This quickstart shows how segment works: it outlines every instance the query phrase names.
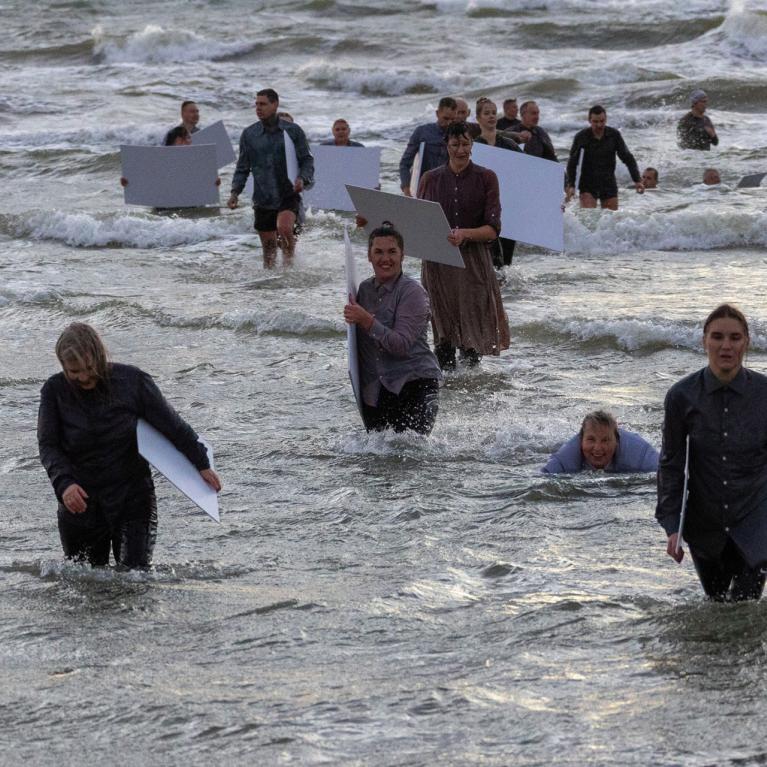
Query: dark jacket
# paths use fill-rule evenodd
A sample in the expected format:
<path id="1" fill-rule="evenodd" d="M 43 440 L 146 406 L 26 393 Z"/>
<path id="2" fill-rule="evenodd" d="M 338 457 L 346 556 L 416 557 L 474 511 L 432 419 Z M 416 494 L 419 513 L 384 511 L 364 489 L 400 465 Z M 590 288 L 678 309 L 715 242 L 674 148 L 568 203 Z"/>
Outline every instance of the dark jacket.
<path id="1" fill-rule="evenodd" d="M 67 380 L 63 372 L 50 377 L 42 388 L 37 428 L 40 456 L 60 503 L 65 489 L 73 483 L 79 484 L 89 495 L 107 497 L 113 493 L 122 494 L 126 485 L 134 483 L 143 487 L 150 478 L 149 464 L 138 452 L 136 433 L 137 420 L 142 417 L 161 432 L 200 470 L 210 468 L 207 452 L 194 431 L 175 411 L 165 399 L 150 376 L 136 367 L 114 363 L 107 382 L 90 391 L 83 390 Z"/>
<path id="2" fill-rule="evenodd" d="M 531 135 L 530 139 L 524 144 L 524 153 L 533 156 L 557 162 L 558 160 L 551 140 L 549 135 L 544 129 L 539 126 L 535 126 L 531 128 L 527 128 L 523 125 L 517 130 L 520 132 L 528 131 Z"/>
<path id="3" fill-rule="evenodd" d="M 601 140 L 595 137 L 591 128 L 585 128 L 578 132 L 574 138 L 567 166 L 567 185 L 575 186 L 577 167 L 581 148 L 585 150 L 580 179 L 580 189 L 584 190 L 615 182 L 616 154 L 628 169 L 632 179 L 636 183 L 642 179 L 635 159 L 627 147 L 620 131 L 607 125 Z"/>
<path id="4" fill-rule="evenodd" d="M 698 117 L 689 111 L 685 116 L 681 118 L 677 126 L 677 135 L 679 147 L 683 149 L 710 150 L 711 145 L 718 145 L 719 141 L 718 136 L 711 137 L 706 130 L 706 126 L 714 127 L 709 117 L 705 115 Z"/>

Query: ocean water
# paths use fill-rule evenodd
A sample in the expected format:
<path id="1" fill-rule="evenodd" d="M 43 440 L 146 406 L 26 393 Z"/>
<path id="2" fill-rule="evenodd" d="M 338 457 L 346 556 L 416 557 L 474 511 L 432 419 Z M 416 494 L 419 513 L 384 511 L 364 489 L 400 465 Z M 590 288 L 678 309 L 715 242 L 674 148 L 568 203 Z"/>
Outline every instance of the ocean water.
<path id="1" fill-rule="evenodd" d="M 767 369 L 767 189 L 736 190 L 741 175 L 767 170 L 767 4 L 723 1 L 451 0 L 118 3 L 113 0 L 64 0 L 40 5 L 0 0 L 5 33 L 0 45 L 0 470 L 3 490 L 0 535 L 0 764 L 77 765 L 108 759 L 127 765 L 764 765 L 767 608 L 761 604 L 715 605 L 704 602 L 689 560 L 677 567 L 665 554 L 664 534 L 654 521 L 655 485 L 650 475 L 546 477 L 538 469 L 591 409 L 607 406 L 625 426 L 659 444 L 664 392 L 680 377 L 702 366 L 701 321 L 722 300 L 739 303 L 754 326 L 748 366 Z M 603 103 L 641 165 L 660 169 L 661 189 L 636 196 L 619 167 L 620 212 L 566 210 L 564 254 L 519 245 L 502 292 L 513 332 L 509 352 L 448 376 L 432 436 L 364 434 L 351 396 L 345 361 L 343 227 L 351 216 L 311 210 L 293 270 L 266 272 L 247 207 L 210 217 L 170 217 L 122 205 L 118 145 L 156 141 L 176 120 L 180 100 L 197 99 L 205 125 L 224 118 L 234 142 L 252 120 L 254 92 L 272 86 L 313 141 L 327 137 L 333 118 L 346 116 L 357 140 L 383 147 L 382 189 L 396 191 L 398 158 L 413 127 L 430 119 L 441 95 L 535 98 L 562 160 L 591 103 Z M 57 368 L 53 347 L 60 329 L 78 319 L 100 329 L 115 359 L 147 369 L 180 412 L 212 443 L 224 482 L 219 527 L 159 480 L 160 534 L 152 573 L 98 571 L 62 562 L 51 489 L 37 456 L 35 428 L 39 388 Z M 705 87 L 722 143 L 709 155 L 676 149 L 674 127 L 694 87 Z M 721 170 L 723 187 L 703 190 L 699 183 L 707 165 Z M 359 275 L 369 274 L 361 236 L 354 236 Z"/>

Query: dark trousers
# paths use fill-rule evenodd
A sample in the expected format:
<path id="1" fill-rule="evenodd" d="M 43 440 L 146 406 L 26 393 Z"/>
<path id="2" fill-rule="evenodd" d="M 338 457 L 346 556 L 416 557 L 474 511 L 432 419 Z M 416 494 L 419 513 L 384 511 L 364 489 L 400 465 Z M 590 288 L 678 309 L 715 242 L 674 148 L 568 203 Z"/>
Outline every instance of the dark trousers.
<path id="1" fill-rule="evenodd" d="M 412 430 L 420 434 L 428 434 L 432 430 L 438 411 L 438 395 L 439 387 L 437 379 L 416 379 L 405 384 L 399 394 L 394 394 L 383 387 L 376 407 L 363 406 L 363 416 L 365 425 L 368 431 L 382 431 L 390 427 L 397 432 Z"/>
<path id="2" fill-rule="evenodd" d="M 733 541 L 729 539 L 718 559 L 704 557 L 689 549 L 700 581 L 707 596 L 716 601 L 730 601 L 757 600 L 761 597 L 765 583 L 765 571 L 763 566 L 750 567 L 743 558 Z"/>
<path id="3" fill-rule="evenodd" d="M 491 242 L 490 247 L 493 265 L 497 269 L 511 265 L 516 242 L 517 241 L 502 237 L 498 237 L 497 239 Z"/>
<path id="4" fill-rule="evenodd" d="M 61 507 L 58 513 L 58 528 L 65 557 L 79 562 L 86 561 L 93 566 L 105 566 L 109 564 L 110 547 L 117 565 L 128 569 L 147 568 L 151 565 L 157 532 L 157 509 L 155 496 L 153 491 L 150 496 L 141 498 L 141 508 L 132 508 L 129 515 L 123 514 L 112 521 L 96 509 L 89 508 L 85 520 Z"/>
<path id="5" fill-rule="evenodd" d="M 435 345 L 435 355 L 442 370 L 451 370 L 456 368 L 456 347 L 452 345 L 448 340 Z M 473 349 L 466 349 L 460 348 L 460 358 L 462 362 L 470 367 L 478 366 L 483 356 Z"/>

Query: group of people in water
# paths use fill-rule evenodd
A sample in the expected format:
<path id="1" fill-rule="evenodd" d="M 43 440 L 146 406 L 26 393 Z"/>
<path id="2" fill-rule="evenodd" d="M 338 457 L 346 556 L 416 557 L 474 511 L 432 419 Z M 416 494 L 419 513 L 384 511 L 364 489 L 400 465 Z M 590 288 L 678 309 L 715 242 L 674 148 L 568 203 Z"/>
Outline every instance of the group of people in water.
<path id="1" fill-rule="evenodd" d="M 460 99 L 441 100 L 436 123 L 416 129 L 400 164 L 403 193 L 440 203 L 451 226 L 450 242 L 461 250 L 465 270 L 424 260 L 421 283 L 402 272 L 406 244 L 393 222 L 381 222 L 368 237 L 368 258 L 373 271 L 343 309 L 345 322 L 355 325 L 358 342 L 363 419 L 368 430 L 412 431 L 427 435 L 435 424 L 442 373 L 461 364 L 474 367 L 487 354 L 497 355 L 509 346 L 509 326 L 494 271 L 492 246 L 502 229 L 498 182 L 494 173 L 470 162 L 474 140 L 516 151 L 521 143 L 543 158 L 556 159 L 548 134 L 538 126 L 538 106 L 526 101 L 517 113 L 507 101 L 501 121 L 490 99 L 478 100 L 476 125 L 458 113 Z M 742 367 L 749 342 L 748 321 L 737 308 L 723 303 L 703 323 L 703 344 L 709 364 L 671 387 L 666 397 L 661 454 L 639 435 L 620 428 L 612 414 L 598 410 L 585 416 L 579 433 L 559 448 L 542 469 L 544 473 L 658 471 L 657 519 L 667 534 L 667 553 L 681 562 L 680 536 L 684 536 L 706 595 L 716 600 L 758 598 L 764 587 L 767 552 L 767 377 Z M 148 375 L 133 366 L 111 362 L 96 330 L 76 322 L 64 330 L 55 348 L 62 371 L 49 379 L 42 388 L 38 427 L 39 452 L 58 501 L 58 525 L 65 556 L 97 565 L 108 564 L 110 548 L 117 564 L 127 568 L 150 566 L 157 525 L 156 502 L 148 463 L 137 453 L 136 424 L 141 417 L 165 435 L 217 492 L 222 485 L 193 429 L 172 409 Z M 254 176 L 255 227 L 261 237 L 267 266 L 274 266 L 278 242 L 292 254 L 302 191 L 313 183 L 312 157 L 303 131 L 290 119 L 278 116 L 279 97 L 267 88 L 256 95 L 257 121 L 243 132 L 228 206 L 235 208 L 249 174 Z M 567 192 L 573 194 L 578 164 L 581 205 L 617 200 L 614 173 L 616 155 L 626 162 L 634 178 L 639 172 L 619 132 L 607 128 L 604 109 L 590 109 L 590 127 L 576 134 L 567 173 Z M 165 143 L 176 144 L 196 131 L 200 113 L 194 102 L 184 102 L 181 125 L 169 132 Z M 284 133 L 295 143 L 299 177 L 288 179 L 284 147 Z M 716 134 L 699 109 L 683 126 L 689 136 L 700 125 L 713 144 Z M 340 119 L 333 125 L 333 144 L 350 145 L 349 124 Z M 411 188 L 411 164 L 423 142 L 418 188 Z M 435 350 L 429 347 L 427 332 L 431 322 Z M 498 132 L 501 124 L 511 135 Z"/>

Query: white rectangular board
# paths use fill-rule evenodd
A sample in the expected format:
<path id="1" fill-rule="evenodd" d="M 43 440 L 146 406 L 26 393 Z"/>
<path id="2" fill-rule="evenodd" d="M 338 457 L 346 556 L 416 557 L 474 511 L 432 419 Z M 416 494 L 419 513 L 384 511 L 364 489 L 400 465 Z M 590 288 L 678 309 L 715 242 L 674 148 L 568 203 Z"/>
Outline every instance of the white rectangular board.
<path id="1" fill-rule="evenodd" d="M 126 204 L 171 208 L 196 207 L 219 204 L 219 189 L 216 183 L 218 176 L 215 144 L 163 147 L 149 146 L 121 146 L 122 175 L 129 182 L 124 189 Z"/>
<path id="2" fill-rule="evenodd" d="M 420 182 L 421 170 L 425 148 L 425 142 L 421 142 L 419 149 L 416 155 L 411 169 L 410 192 L 412 197 L 418 197 L 418 189 Z"/>
<path id="3" fill-rule="evenodd" d="M 362 415 L 362 400 L 357 339 L 357 324 L 347 323 L 347 341 L 349 374 L 355 399 L 359 410 Z M 348 302 L 350 296 L 356 300 L 358 287 L 355 264 L 347 225 L 344 229 L 345 257 L 346 293 L 344 304 Z"/>
<path id="4" fill-rule="evenodd" d="M 347 185 L 347 189 L 358 213 L 367 220 L 365 230 L 368 235 L 385 221 L 390 221 L 403 236 L 405 255 L 461 268 L 465 266 L 459 248 L 448 242 L 447 238 L 451 230 L 443 209 L 439 203 Z"/>
<path id="5" fill-rule="evenodd" d="M 216 521 L 220 523 L 217 492 L 206 483 L 195 466 L 158 430 L 143 419 L 137 419 L 137 439 L 139 453 L 179 490 Z M 213 466 L 213 453 L 208 443 L 200 439 L 207 451 L 211 466 Z"/>
<path id="6" fill-rule="evenodd" d="M 192 134 L 191 137 L 192 145 L 213 144 L 216 146 L 217 166 L 219 169 L 235 161 L 235 153 L 227 131 L 224 125 L 223 121 L 217 121 L 211 125 Z"/>
<path id="7" fill-rule="evenodd" d="M 341 147 L 330 145 L 318 145 L 311 147 L 315 167 L 314 186 L 303 194 L 305 204 L 316 208 L 328 210 L 354 211 L 355 208 L 346 190 L 346 185 L 374 188 L 379 185 L 381 148 L 363 147 Z"/>
<path id="8" fill-rule="evenodd" d="M 498 177 L 502 212 L 502 225 L 501 236 L 560 252 L 564 250 L 564 220 L 562 206 L 564 195 L 564 165 L 517 152 L 475 143 L 472 148 L 472 161 L 495 172 Z"/>
<path id="9" fill-rule="evenodd" d="M 287 131 L 283 131 L 285 152 L 287 173 L 291 185 L 295 184 L 296 180 L 299 175 L 299 168 L 295 146 L 293 141 Z"/>

